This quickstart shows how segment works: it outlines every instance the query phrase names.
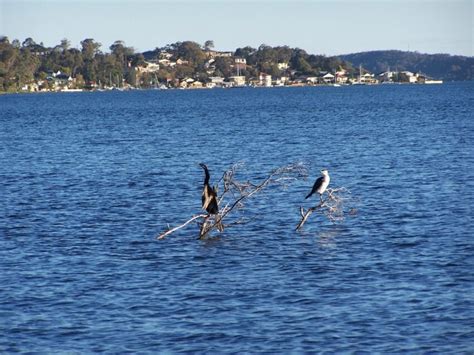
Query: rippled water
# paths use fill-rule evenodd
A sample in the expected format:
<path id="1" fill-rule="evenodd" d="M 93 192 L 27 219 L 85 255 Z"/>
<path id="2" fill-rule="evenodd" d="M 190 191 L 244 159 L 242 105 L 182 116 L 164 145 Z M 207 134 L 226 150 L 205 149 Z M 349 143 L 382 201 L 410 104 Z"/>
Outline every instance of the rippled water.
<path id="1" fill-rule="evenodd" d="M 466 83 L 435 86 L 385 86 L 365 87 L 175 91 L 18 95 L 0 96 L 0 352 L 162 352 L 268 352 L 277 353 L 321 351 L 418 352 L 474 352 L 474 245 L 472 236 L 474 196 L 474 84 Z M 196 240 L 196 226 L 191 226 L 158 242 L 154 237 L 170 223 L 182 222 L 199 211 L 203 174 L 197 163 L 206 161 L 214 181 L 232 162 L 245 161 L 242 177 L 257 180 L 271 169 L 300 160 L 310 165 L 311 179 L 292 184 L 287 190 L 270 190 L 247 207 L 260 218 L 248 224 L 227 229 L 221 236 L 204 241 Z M 332 186 L 347 186 L 359 200 L 358 215 L 336 226 L 319 217 L 310 219 L 302 232 L 295 232 L 299 206 L 311 206 L 304 198 L 322 167 L 330 169 Z"/>

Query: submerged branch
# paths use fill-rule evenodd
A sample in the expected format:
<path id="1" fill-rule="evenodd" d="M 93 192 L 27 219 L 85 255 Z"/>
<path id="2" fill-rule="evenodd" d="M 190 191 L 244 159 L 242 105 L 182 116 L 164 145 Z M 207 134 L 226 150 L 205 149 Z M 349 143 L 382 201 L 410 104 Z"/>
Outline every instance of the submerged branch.
<path id="1" fill-rule="evenodd" d="M 183 228 L 193 221 L 200 218 L 206 218 L 209 216 L 206 214 L 200 214 L 202 215 L 198 215 L 194 216 L 182 224 L 177 226 L 173 228 L 169 228 L 169 229 L 163 232 L 156 237 L 156 239 L 161 240 L 159 239 L 164 239 L 167 235 L 171 234 L 177 230 Z"/>
<path id="2" fill-rule="evenodd" d="M 347 214 L 352 215 L 356 213 L 356 209 L 352 207 L 347 210 L 345 209 L 347 204 L 355 200 L 350 195 L 350 191 L 342 186 L 337 188 L 328 188 L 326 191 L 326 198 L 314 206 L 309 208 L 305 211 L 303 207 L 300 207 L 300 213 L 301 219 L 296 228 L 296 230 L 300 230 L 313 212 L 319 212 L 333 223 L 340 222 L 344 220 Z"/>
<path id="3" fill-rule="evenodd" d="M 199 226 L 199 239 L 203 239 L 212 231 L 216 229 L 220 232 L 226 227 L 243 224 L 249 221 L 249 218 L 237 218 L 237 220 L 225 223 L 224 219 L 228 219 L 232 213 L 245 208 L 245 204 L 246 200 L 261 192 L 270 185 L 274 185 L 282 187 L 287 187 L 290 183 L 299 179 L 305 179 L 308 173 L 305 165 L 301 163 L 292 164 L 272 170 L 260 183 L 255 183 L 248 180 L 243 182 L 236 179 L 237 170 L 243 166 L 242 162 L 232 165 L 229 169 L 225 171 L 219 180 L 216 187 L 216 191 L 222 191 L 222 193 L 218 198 L 219 211 L 216 215 L 202 214 L 196 215 L 192 217 L 184 223 L 174 228 L 168 228 L 168 230 L 160 234 L 156 239 L 162 239 L 179 229 L 183 228 L 193 221 L 200 219 Z"/>

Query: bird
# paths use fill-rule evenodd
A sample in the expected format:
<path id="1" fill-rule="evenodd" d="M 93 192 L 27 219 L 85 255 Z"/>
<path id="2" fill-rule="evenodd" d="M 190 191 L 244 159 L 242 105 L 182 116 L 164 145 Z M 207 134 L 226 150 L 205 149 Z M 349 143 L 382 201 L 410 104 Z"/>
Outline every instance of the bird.
<path id="1" fill-rule="evenodd" d="M 320 199 L 322 202 L 322 196 L 323 194 L 326 190 L 328 186 L 330 181 L 330 177 L 328 171 L 329 170 L 323 169 L 321 172 L 322 176 L 317 179 L 314 184 L 311 191 L 305 198 L 306 200 L 316 192 L 320 194 Z"/>
<path id="2" fill-rule="evenodd" d="M 218 214 L 218 209 L 217 194 L 214 188 L 209 185 L 210 176 L 209 171 L 206 165 L 202 163 L 198 164 L 204 169 L 205 175 L 204 184 L 202 194 L 202 208 L 210 214 Z"/>

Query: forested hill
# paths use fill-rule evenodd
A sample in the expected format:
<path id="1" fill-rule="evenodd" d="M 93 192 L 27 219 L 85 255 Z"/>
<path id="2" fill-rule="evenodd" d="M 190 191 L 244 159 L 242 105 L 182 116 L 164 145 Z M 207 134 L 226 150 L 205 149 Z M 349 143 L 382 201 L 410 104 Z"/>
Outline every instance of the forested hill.
<path id="1" fill-rule="evenodd" d="M 403 71 L 420 72 L 436 79 L 441 79 L 447 81 L 455 81 L 474 80 L 474 57 L 456 56 L 445 54 L 424 54 L 416 52 L 410 52 L 395 50 L 382 50 L 380 51 L 373 51 L 356 53 L 338 56 L 344 60 L 350 62 L 357 68 L 360 64 L 365 69 L 373 73 L 379 73 L 390 70 L 393 71 Z"/>

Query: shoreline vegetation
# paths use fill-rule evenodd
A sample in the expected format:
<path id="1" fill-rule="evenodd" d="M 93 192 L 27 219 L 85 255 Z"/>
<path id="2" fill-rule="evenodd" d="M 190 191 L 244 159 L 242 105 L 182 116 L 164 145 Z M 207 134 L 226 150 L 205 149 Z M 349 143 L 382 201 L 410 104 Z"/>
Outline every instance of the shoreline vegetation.
<path id="1" fill-rule="evenodd" d="M 64 39 L 56 47 L 45 47 L 42 43 L 38 44 L 31 38 L 25 39 L 22 43 L 18 40 L 11 41 L 3 35 L 0 39 L 0 93 L 41 92 L 68 92 L 149 89 L 182 89 L 262 87 L 340 86 L 347 85 L 405 84 L 439 84 L 443 82 L 419 71 L 413 71 L 397 66 L 395 71 L 390 70 L 390 65 L 386 64 L 382 72 L 372 72 L 362 64 L 357 65 L 340 57 L 309 54 L 302 49 L 285 46 L 272 47 L 263 44 L 257 48 L 248 47 L 238 48 L 234 51 L 215 51 L 213 40 L 206 41 L 203 45 L 190 41 L 178 42 L 138 54 L 132 47 L 127 47 L 123 41 L 115 41 L 109 48 L 110 52 L 101 52 L 101 44 L 90 38 L 82 40 L 79 48 L 72 48 L 68 40 Z"/>

